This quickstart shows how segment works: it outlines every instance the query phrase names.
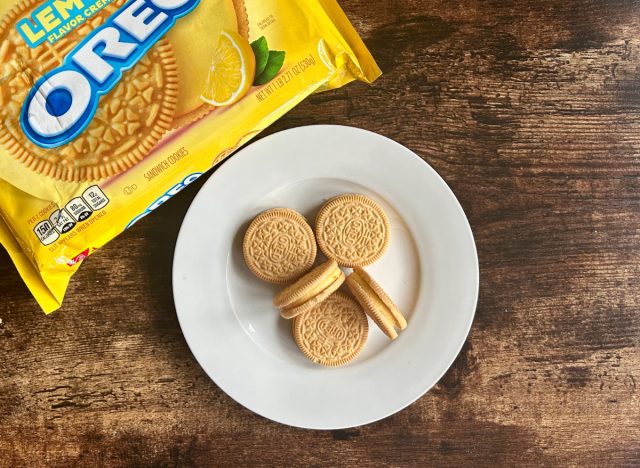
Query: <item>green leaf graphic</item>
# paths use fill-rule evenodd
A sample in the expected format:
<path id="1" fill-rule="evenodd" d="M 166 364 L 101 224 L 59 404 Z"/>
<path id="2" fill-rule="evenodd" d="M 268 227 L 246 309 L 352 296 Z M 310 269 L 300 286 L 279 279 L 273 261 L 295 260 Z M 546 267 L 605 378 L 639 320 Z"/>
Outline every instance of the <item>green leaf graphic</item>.
<path id="1" fill-rule="evenodd" d="M 251 45 L 256 61 L 256 66 L 255 77 L 259 76 L 264 70 L 266 66 L 269 57 L 269 53 L 268 44 L 266 38 L 263 36 L 251 43 Z"/>
<path id="2" fill-rule="evenodd" d="M 267 63 L 262 73 L 256 76 L 253 84 L 257 86 L 266 84 L 274 78 L 283 66 L 285 55 L 285 51 L 269 51 Z"/>

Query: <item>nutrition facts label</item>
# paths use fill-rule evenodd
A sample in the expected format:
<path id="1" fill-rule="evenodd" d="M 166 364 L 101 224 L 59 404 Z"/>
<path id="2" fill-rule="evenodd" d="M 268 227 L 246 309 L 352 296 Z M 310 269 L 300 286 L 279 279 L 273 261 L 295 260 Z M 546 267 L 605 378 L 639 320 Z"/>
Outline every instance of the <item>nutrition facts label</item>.
<path id="1" fill-rule="evenodd" d="M 85 190 L 81 196 L 72 199 L 62 208 L 54 211 L 49 218 L 39 222 L 34 228 L 34 232 L 42 244 L 46 246 L 50 245 L 56 241 L 61 235 L 72 231 L 77 224 L 88 219 L 94 212 L 102 209 L 108 205 L 109 199 L 97 185 L 94 185 Z"/>

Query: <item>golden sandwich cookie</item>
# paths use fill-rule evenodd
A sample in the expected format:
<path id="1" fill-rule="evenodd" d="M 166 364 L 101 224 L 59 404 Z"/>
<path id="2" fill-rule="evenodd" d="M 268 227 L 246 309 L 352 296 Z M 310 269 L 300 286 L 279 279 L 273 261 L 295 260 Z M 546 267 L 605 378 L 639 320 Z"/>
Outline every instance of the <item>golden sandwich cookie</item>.
<path id="1" fill-rule="evenodd" d="M 326 366 L 340 366 L 354 359 L 363 349 L 368 337 L 368 321 L 362 309 L 352 298 L 341 292 L 335 292 L 326 299 L 302 314 L 295 317 L 292 322 L 292 330 L 295 342 L 306 357 L 316 363 Z"/>
<path id="2" fill-rule="evenodd" d="M 267 282 L 277 284 L 283 284 L 297 279 L 311 268 L 316 258 L 317 248 L 313 232 L 303 216 L 294 210 L 283 208 L 277 208 L 265 211 L 257 216 L 250 224 L 245 234 L 243 244 L 243 254 L 248 268 L 259 278 Z"/>
<path id="3" fill-rule="evenodd" d="M 329 260 L 312 270 L 297 281 L 280 292 L 274 297 L 273 304 L 276 308 L 280 309 L 280 315 L 286 319 L 290 319 L 309 310 L 326 299 L 341 286 L 345 279 L 345 275 L 334 260 Z"/>
<path id="4" fill-rule="evenodd" d="M 346 284 L 356 299 L 367 313 L 378 326 L 389 338 L 394 339 L 398 336 L 396 329 L 404 330 L 407 325 L 406 320 L 391 299 L 377 282 L 375 282 L 367 272 L 360 268 L 356 267 L 352 273 L 346 279 Z"/>
<path id="5" fill-rule="evenodd" d="M 51 45 L 46 41 L 33 48 L 26 44 L 16 27 L 18 21 L 31 13 L 41 5 L 40 0 L 23 0 L 15 5 L 0 21 L 0 72 L 3 78 L 0 82 L 0 142 L 14 158 L 36 172 L 58 179 L 73 181 L 97 180 L 118 174 L 132 167 L 142 160 L 172 126 L 178 97 L 178 72 L 172 48 L 166 39 L 160 39 L 134 67 L 125 74 L 117 85 L 106 95 L 101 97 L 100 104 L 91 122 L 79 136 L 54 150 L 35 145 L 26 138 L 21 128 L 20 115 L 23 104 L 36 79 L 62 64 L 68 53 L 88 34 L 100 25 L 126 1 L 115 0 L 81 26 L 73 30 Z"/>
<path id="6" fill-rule="evenodd" d="M 386 214 L 376 202 L 366 196 L 358 194 L 345 194 L 331 199 L 322 207 L 317 216 L 316 223 L 316 236 L 319 248 L 329 258 L 336 260 L 339 265 L 347 267 L 366 266 L 378 260 L 387 249 L 390 237 L 390 224 Z"/>

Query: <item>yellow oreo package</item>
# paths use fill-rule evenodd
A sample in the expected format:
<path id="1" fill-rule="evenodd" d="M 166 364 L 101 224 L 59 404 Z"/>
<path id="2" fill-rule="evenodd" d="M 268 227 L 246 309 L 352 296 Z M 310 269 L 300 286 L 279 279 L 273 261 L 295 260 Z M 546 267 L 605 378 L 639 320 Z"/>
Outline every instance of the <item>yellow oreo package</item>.
<path id="1" fill-rule="evenodd" d="M 313 92 L 338 87 L 356 79 L 371 83 L 381 72 L 335 0 L 0 0 L 0 240 L 43 310 L 48 313 L 59 307 L 71 276 L 86 257 L 183 189 Z"/>

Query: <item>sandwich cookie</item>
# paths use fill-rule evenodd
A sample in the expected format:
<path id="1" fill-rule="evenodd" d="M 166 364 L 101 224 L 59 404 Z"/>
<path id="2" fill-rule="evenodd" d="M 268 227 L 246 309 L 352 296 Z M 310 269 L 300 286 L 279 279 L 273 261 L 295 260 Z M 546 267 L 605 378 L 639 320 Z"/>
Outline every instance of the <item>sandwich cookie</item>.
<path id="1" fill-rule="evenodd" d="M 316 363 L 326 366 L 340 366 L 354 359 L 363 349 L 368 337 L 368 321 L 361 307 L 352 299 L 342 292 L 335 292 L 325 300 L 293 319 L 292 330 L 295 342 L 306 357 Z"/>
<path id="2" fill-rule="evenodd" d="M 404 330 L 407 325 L 406 320 L 391 299 L 381 287 L 378 283 L 373 280 L 369 274 L 360 268 L 356 267 L 353 272 L 346 279 L 346 284 L 356 299 L 365 311 L 385 334 L 391 339 L 395 339 L 398 335 L 396 329 Z"/>
<path id="3" fill-rule="evenodd" d="M 347 267 L 366 266 L 378 260 L 387 249 L 390 237 L 390 224 L 386 214 L 376 202 L 369 198 L 359 194 L 345 194 L 331 199 L 319 211 L 316 221 L 316 236 L 319 248 L 329 258 L 335 259 L 339 265 Z"/>
<path id="4" fill-rule="evenodd" d="M 269 283 L 282 284 L 298 279 L 312 267 L 316 257 L 317 249 L 315 238 L 312 230 L 303 216 L 294 210 L 283 208 L 277 208 L 268 210 L 258 215 L 250 224 L 245 234 L 243 244 L 243 254 L 248 268 L 259 278 Z"/>
<path id="5" fill-rule="evenodd" d="M 339 288 L 345 280 L 345 275 L 334 260 L 329 260 L 315 268 L 297 281 L 280 292 L 274 297 L 273 304 L 276 308 L 280 309 L 280 315 L 286 319 L 290 319 L 307 311 L 323 301 Z"/>

